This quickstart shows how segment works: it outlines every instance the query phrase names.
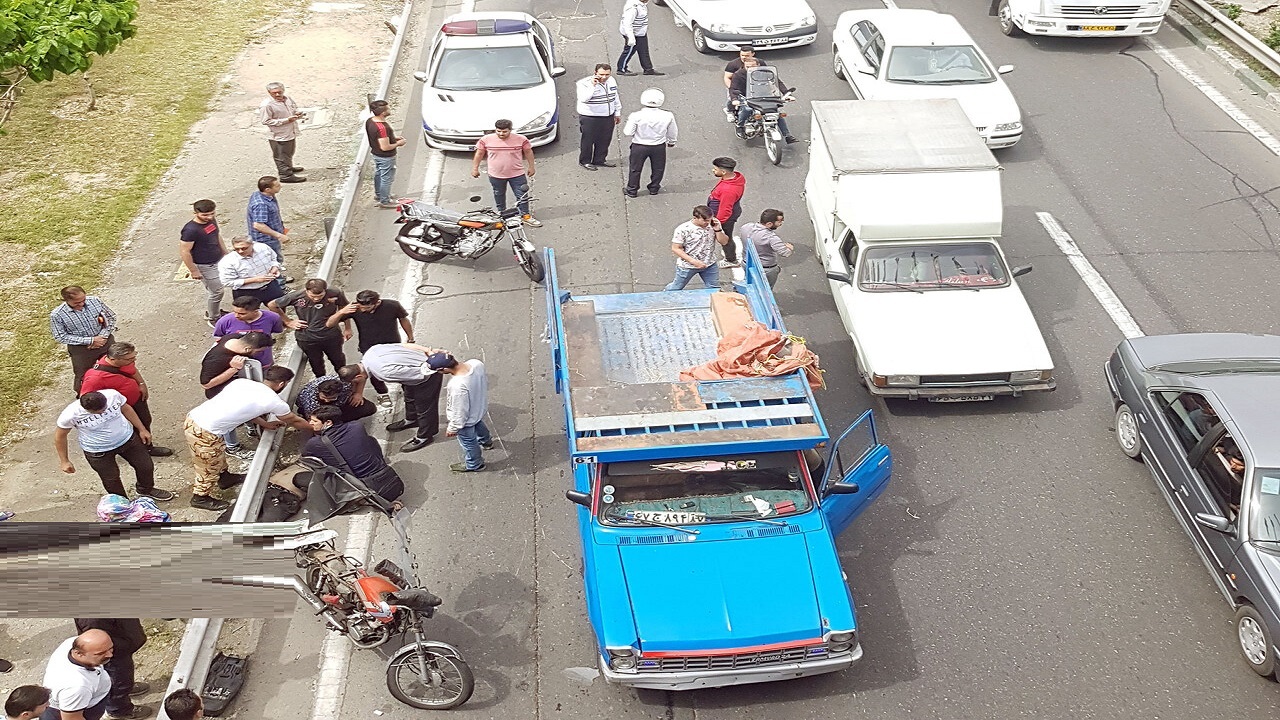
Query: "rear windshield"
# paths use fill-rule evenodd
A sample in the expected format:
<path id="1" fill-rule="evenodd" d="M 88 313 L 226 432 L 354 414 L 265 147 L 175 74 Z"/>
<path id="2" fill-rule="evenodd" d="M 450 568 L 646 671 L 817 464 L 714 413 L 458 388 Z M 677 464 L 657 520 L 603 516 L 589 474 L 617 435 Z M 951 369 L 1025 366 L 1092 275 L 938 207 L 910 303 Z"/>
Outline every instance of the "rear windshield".
<path id="1" fill-rule="evenodd" d="M 639 525 L 658 523 L 681 525 L 774 518 L 808 512 L 814 505 L 796 453 L 767 453 L 762 455 L 668 461 L 616 463 L 606 466 L 598 487 L 600 519 L 606 524 Z"/>
<path id="2" fill-rule="evenodd" d="M 859 287 L 867 291 L 923 290 L 1001 287 L 1009 284 L 1008 273 L 994 246 L 983 241 L 922 246 L 873 246 L 863 254 L 859 275 Z"/>

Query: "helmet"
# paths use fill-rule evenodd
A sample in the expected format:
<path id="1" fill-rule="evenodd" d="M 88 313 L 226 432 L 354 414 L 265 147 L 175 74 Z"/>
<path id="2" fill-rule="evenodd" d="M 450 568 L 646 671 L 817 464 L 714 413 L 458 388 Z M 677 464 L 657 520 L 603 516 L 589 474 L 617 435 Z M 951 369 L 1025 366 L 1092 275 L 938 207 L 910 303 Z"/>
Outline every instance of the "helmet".
<path id="1" fill-rule="evenodd" d="M 658 108 L 663 105 L 665 98 L 664 94 L 660 89 L 654 88 L 649 88 L 640 95 L 641 104 L 646 107 Z"/>

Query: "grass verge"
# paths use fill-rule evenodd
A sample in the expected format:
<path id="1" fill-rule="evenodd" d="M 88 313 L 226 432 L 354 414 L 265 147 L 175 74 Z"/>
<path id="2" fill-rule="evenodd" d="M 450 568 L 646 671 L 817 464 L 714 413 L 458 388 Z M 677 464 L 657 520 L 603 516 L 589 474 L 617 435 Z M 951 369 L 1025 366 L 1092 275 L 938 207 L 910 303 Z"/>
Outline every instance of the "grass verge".
<path id="1" fill-rule="evenodd" d="M 93 291 L 130 223 L 179 152 L 193 123 L 203 116 L 232 57 L 239 52 L 271 12 L 271 5 L 252 0 L 141 0 L 137 35 L 114 53 L 97 59 L 88 76 L 97 97 L 97 110 L 88 110 L 90 92 L 79 75 L 27 87 L 0 140 L 0 264 L 0 386 L 0 445 L 20 428 L 20 419 L 31 414 L 40 389 L 49 385 L 48 367 L 62 352 L 49 336 L 48 313 L 60 300 L 57 289 L 74 283 Z"/>

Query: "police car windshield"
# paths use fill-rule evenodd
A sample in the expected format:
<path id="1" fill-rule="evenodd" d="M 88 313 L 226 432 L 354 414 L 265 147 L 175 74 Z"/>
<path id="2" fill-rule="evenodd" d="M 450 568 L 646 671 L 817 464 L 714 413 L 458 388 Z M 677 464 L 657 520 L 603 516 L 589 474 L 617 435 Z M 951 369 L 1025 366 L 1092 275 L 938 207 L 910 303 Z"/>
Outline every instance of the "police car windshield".
<path id="1" fill-rule="evenodd" d="M 431 85 L 436 89 L 454 91 L 481 90 L 501 90 L 527 88 L 541 84 L 544 80 L 542 70 L 531 47 L 527 46 L 447 49 L 442 56 Z"/>

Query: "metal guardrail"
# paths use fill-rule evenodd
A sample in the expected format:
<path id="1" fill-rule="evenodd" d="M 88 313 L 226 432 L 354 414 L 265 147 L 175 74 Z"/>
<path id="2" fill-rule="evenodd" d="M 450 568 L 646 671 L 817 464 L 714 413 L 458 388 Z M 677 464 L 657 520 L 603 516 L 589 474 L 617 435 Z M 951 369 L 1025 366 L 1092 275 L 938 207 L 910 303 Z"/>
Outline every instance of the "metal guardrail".
<path id="1" fill-rule="evenodd" d="M 220 618 L 192 618 L 188 623 L 181 642 L 179 655 L 165 696 L 181 688 L 202 689 L 216 650 L 216 643 L 224 621 Z M 360 183 L 362 169 L 369 155 L 368 144 L 362 127 L 357 134 L 357 152 L 349 168 L 341 196 L 343 200 L 331 225 L 327 222 L 328 235 L 324 253 L 312 276 L 331 280 L 341 256 L 345 234 Z M 246 478 L 232 511 L 231 522 L 245 522 L 249 518 L 256 519 L 260 511 L 265 489 L 275 463 L 283 433 L 282 429 L 263 431 L 257 449 L 246 473 Z M 377 98 L 386 98 L 403 47 L 414 0 L 405 0 L 391 48 L 384 66 L 377 92 Z M 287 365 L 295 374 L 295 378 L 283 391 L 291 403 L 301 386 L 295 386 L 305 358 L 290 338 Z M 158 720 L 169 720 L 161 708 Z"/>
<path id="2" fill-rule="evenodd" d="M 1280 77 L 1280 55 L 1254 35 L 1220 12 L 1207 0 L 1177 0 L 1178 4 L 1190 11 L 1214 29 L 1264 67 Z"/>

